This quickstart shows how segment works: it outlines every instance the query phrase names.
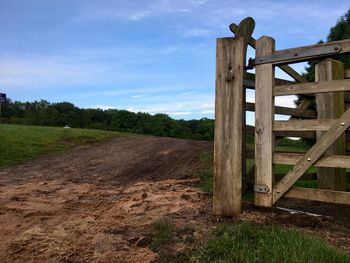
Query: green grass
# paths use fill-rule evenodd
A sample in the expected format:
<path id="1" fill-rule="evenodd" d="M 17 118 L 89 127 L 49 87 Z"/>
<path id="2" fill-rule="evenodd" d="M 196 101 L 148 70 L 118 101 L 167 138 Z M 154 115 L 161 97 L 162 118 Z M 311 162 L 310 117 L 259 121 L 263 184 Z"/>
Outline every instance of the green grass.
<path id="1" fill-rule="evenodd" d="M 189 262 L 194 262 L 199 263 L 203 262 L 232 263 L 236 262 L 257 263 L 263 262 L 278 263 L 282 262 L 297 263 L 301 262 L 318 263 L 335 263 L 350 262 L 350 256 L 339 250 L 328 245 L 317 239 L 294 230 L 290 230 L 275 226 L 256 225 L 245 223 L 241 223 L 236 225 L 220 225 L 213 233 L 209 239 L 201 244 L 191 253 Z"/>
<path id="2" fill-rule="evenodd" d="M 108 139 L 117 136 L 121 136 L 122 133 L 98 130 L 80 129 L 68 129 L 53 127 L 29 126 L 0 124 L 0 167 L 18 164 L 45 154 L 65 151 L 77 146 L 96 142 Z"/>
<path id="3" fill-rule="evenodd" d="M 170 220 L 166 219 L 159 219 L 152 224 L 148 233 L 147 236 L 150 240 L 150 244 L 149 246 L 153 251 L 158 252 L 158 258 L 157 262 L 162 263 L 170 262 L 177 263 L 188 262 L 188 254 L 192 247 L 191 244 L 193 244 L 195 240 L 193 235 L 194 231 L 193 227 L 189 225 L 178 226 Z M 183 251 L 179 254 L 174 251 L 174 243 L 182 243 L 187 245 L 189 247 Z"/>
<path id="4" fill-rule="evenodd" d="M 157 262 L 163 263 L 170 262 L 177 263 L 184 262 L 201 263 L 214 262 L 221 263 L 233 263 L 237 262 L 252 263 L 268 262 L 275 263 L 285 262 L 296 263 L 302 262 L 319 263 L 335 263 L 350 262 L 350 255 L 325 243 L 319 239 L 292 229 L 288 229 L 274 225 L 267 226 L 248 223 L 226 224 L 218 225 L 213 231 L 209 231 L 208 237 L 203 240 L 199 240 L 194 237 L 194 229 L 190 226 L 177 226 L 174 222 L 167 219 L 161 219 L 154 222 L 151 226 L 147 235 L 149 242 L 149 246 L 153 251 L 158 253 Z M 183 249 L 181 251 L 177 250 L 179 243 Z"/>

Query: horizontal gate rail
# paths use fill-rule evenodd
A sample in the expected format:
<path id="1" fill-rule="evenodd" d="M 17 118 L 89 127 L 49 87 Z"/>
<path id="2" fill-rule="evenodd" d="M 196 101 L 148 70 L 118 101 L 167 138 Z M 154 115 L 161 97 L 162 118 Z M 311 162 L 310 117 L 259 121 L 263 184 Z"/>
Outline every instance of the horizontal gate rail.
<path id="1" fill-rule="evenodd" d="M 300 159 L 294 167 L 292 171 L 288 172 L 286 176 L 274 187 L 273 194 L 273 203 L 277 202 L 280 197 L 284 195 L 293 184 L 315 163 L 334 142 L 349 128 L 350 124 L 350 109 L 348 109 L 328 131 L 324 133 L 318 142 L 312 146 L 310 150 L 306 153 L 302 159 Z"/>
<path id="2" fill-rule="evenodd" d="M 314 119 L 310 120 L 300 120 L 278 121 L 274 121 L 273 128 L 274 131 L 324 131 L 328 130 L 331 126 L 335 124 L 337 120 L 335 119 Z"/>
<path id="3" fill-rule="evenodd" d="M 308 83 L 302 83 L 287 85 L 276 86 L 274 90 L 274 96 L 294 95 L 299 94 L 307 94 L 320 93 L 333 92 L 346 91 L 350 91 L 350 79 L 345 79 L 343 80 L 335 80 L 318 82 Z"/>
<path id="4" fill-rule="evenodd" d="M 300 82 L 308 82 L 305 78 L 292 68 L 290 66 L 286 65 L 280 65 L 279 67 L 286 73 L 297 81 Z M 248 42 L 248 43 L 251 47 L 255 49 L 256 47 L 256 39 L 255 39 L 252 37 L 251 36 Z M 236 33 L 238 29 L 238 27 L 236 24 L 232 23 L 230 26 L 230 30 L 234 33 Z"/>
<path id="5" fill-rule="evenodd" d="M 244 84 L 245 88 L 251 89 L 255 89 L 255 74 L 251 73 L 246 73 L 244 79 Z M 284 79 L 276 78 L 275 79 L 275 85 L 287 85 L 296 84 L 299 82 L 289 81 Z"/>
<path id="6" fill-rule="evenodd" d="M 316 111 L 314 110 L 306 110 L 302 111 L 298 108 L 294 108 L 279 106 L 274 106 L 275 110 L 275 114 L 286 115 L 299 118 L 308 118 L 313 119 L 311 118 L 316 118 Z M 246 110 L 254 112 L 255 110 L 255 103 L 246 102 Z"/>
<path id="7" fill-rule="evenodd" d="M 349 205 L 350 203 L 350 192 L 345 192 L 328 190 L 318 189 L 306 188 L 296 187 L 292 187 L 284 196 L 284 197 L 291 198 L 307 200 L 312 201 L 326 202 L 330 203 L 343 204 Z"/>
<path id="8" fill-rule="evenodd" d="M 250 64 L 257 65 L 270 63 L 274 65 L 280 65 L 301 62 L 310 60 L 315 59 L 324 58 L 340 54 L 345 54 L 350 53 L 350 40 L 344 40 L 340 41 L 336 41 L 319 44 L 313 45 L 274 51 L 271 55 L 266 56 L 262 56 L 256 57 L 254 61 Z"/>
<path id="9" fill-rule="evenodd" d="M 350 168 L 350 156 L 342 155 L 329 155 L 331 156 L 326 156 L 321 158 L 313 164 L 315 165 L 313 166 L 320 167 L 324 167 L 345 168 Z M 276 153 L 275 152 L 273 161 L 275 164 L 279 164 L 296 165 L 304 156 L 304 154 L 296 153 L 287 153 L 283 152 L 285 153 Z"/>

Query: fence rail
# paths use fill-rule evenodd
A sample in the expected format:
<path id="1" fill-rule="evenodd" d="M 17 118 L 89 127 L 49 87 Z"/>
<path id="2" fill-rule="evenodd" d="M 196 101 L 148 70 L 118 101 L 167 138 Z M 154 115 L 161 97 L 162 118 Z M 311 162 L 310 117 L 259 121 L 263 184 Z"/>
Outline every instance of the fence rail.
<path id="1" fill-rule="evenodd" d="M 346 154 L 346 149 L 350 150 L 350 69 L 344 69 L 343 63 L 328 58 L 336 55 L 350 53 L 350 40 L 339 41 L 283 50 L 275 50 L 275 39 L 265 36 L 256 40 L 251 35 L 255 24 L 251 18 L 247 18 L 238 25 L 231 23 L 230 28 L 236 37 L 218 39 L 217 49 L 216 96 L 214 167 L 214 215 L 237 215 L 241 212 L 242 178 L 245 183 L 254 182 L 255 202 L 257 206 L 271 207 L 282 197 L 295 198 L 345 204 L 350 204 L 350 193 L 345 192 L 348 174 L 344 168 L 350 168 L 350 156 Z M 275 149 L 282 137 L 297 137 L 313 139 L 317 142 L 307 152 L 280 152 Z M 316 66 L 316 81 L 311 83 L 287 64 L 319 58 L 327 58 Z M 320 187 L 325 189 L 307 189 L 292 187 L 299 178 L 316 177 L 306 173 L 311 166 L 317 167 L 317 179 Z M 303 95 L 301 103 L 295 108 L 276 106 L 274 96 Z M 274 164 L 285 164 L 294 166 L 286 175 L 275 175 Z M 255 57 L 246 68 L 245 60 L 247 44 L 256 50 Z M 296 81 L 286 80 L 274 77 L 276 65 Z M 255 112 L 255 126 L 246 125 L 245 111 Z M 245 89 L 255 89 L 255 103 L 245 101 Z M 255 148 L 246 147 L 245 134 L 255 135 Z M 255 160 L 253 165 L 246 173 L 245 168 L 247 158 Z M 275 120 L 275 114 L 290 116 L 288 121 Z M 255 75 L 241 70 L 255 67 Z M 316 110 L 311 107 L 316 102 Z"/>

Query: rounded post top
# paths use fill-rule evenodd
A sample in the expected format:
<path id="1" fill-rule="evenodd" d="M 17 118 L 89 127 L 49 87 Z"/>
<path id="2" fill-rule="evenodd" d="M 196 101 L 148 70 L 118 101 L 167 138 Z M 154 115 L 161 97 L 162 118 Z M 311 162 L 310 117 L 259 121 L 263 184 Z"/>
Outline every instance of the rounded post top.
<path id="1" fill-rule="evenodd" d="M 238 26 L 236 24 L 232 23 L 230 26 L 230 30 L 234 33 L 236 37 L 251 37 L 253 33 L 255 26 L 255 22 L 253 18 L 251 17 L 247 17 L 241 21 Z"/>

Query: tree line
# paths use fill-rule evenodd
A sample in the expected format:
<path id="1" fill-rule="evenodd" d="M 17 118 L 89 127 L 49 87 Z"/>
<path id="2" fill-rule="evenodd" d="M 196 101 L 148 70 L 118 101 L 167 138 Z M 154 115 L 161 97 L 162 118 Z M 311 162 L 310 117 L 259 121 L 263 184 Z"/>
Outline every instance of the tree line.
<path id="1" fill-rule="evenodd" d="M 6 103 L 2 105 L 1 123 L 15 124 L 49 126 L 63 126 L 67 125 L 76 128 L 84 128 L 108 130 L 162 136 L 202 140 L 213 140 L 214 134 L 214 120 L 203 118 L 199 120 L 177 120 L 173 119 L 166 114 L 157 114 L 153 115 L 141 112 L 136 113 L 124 110 L 110 109 L 106 110 L 98 109 L 91 109 L 77 108 L 74 104 L 67 102 L 51 103 L 45 100 L 26 102 L 13 101 L 9 99 Z"/>

